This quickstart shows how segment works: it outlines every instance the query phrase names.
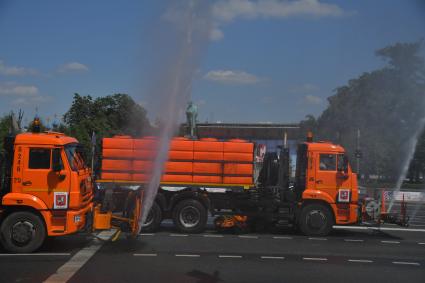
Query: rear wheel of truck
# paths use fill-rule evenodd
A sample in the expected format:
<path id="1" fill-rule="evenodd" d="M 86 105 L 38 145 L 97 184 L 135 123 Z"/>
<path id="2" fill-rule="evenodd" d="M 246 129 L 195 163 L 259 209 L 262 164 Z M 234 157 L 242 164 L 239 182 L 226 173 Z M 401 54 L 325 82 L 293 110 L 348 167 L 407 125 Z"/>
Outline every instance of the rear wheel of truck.
<path id="1" fill-rule="evenodd" d="M 205 228 L 207 220 L 207 211 L 206 207 L 196 200 L 192 199 L 188 199 L 180 202 L 176 205 L 173 211 L 173 220 L 175 224 L 179 231 L 186 233 L 198 233 L 202 232 Z"/>
<path id="2" fill-rule="evenodd" d="M 307 204 L 302 210 L 298 221 L 298 225 L 302 233 L 309 236 L 324 236 L 330 233 L 331 230 L 334 223 L 333 215 L 328 207 L 324 205 L 320 204 Z"/>
<path id="3" fill-rule="evenodd" d="M 162 219 L 162 211 L 159 205 L 155 202 L 154 202 L 149 212 L 145 222 L 142 226 L 142 232 L 153 232 L 157 231 L 161 223 Z"/>
<path id="4" fill-rule="evenodd" d="M 31 212 L 25 211 L 14 212 L 7 216 L 4 220 L 0 228 L 0 240 L 5 249 L 11 252 L 20 253 L 30 253 L 38 249 L 43 243 L 46 237 L 46 230 L 44 222 L 39 216 Z"/>

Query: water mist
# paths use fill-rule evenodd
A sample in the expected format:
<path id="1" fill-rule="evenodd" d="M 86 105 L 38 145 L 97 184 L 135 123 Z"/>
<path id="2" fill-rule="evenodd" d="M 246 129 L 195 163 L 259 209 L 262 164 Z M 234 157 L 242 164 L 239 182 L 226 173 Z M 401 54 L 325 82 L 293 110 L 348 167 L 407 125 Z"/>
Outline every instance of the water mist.
<path id="1" fill-rule="evenodd" d="M 425 117 L 419 121 L 417 129 L 414 134 L 409 141 L 409 146 L 407 154 L 402 166 L 401 173 L 397 181 L 396 186 L 394 192 L 399 192 L 404 181 L 408 173 L 409 167 L 412 160 L 414 156 L 418 140 L 423 131 L 425 127 Z M 396 198 L 393 197 L 388 207 L 388 212 L 391 212 L 392 206 L 393 208 L 394 200 Z"/>
<path id="2" fill-rule="evenodd" d="M 158 56 L 156 64 L 159 69 L 153 80 L 155 82 L 149 98 L 156 106 L 154 110 L 159 121 L 159 132 L 157 148 L 150 180 L 144 192 L 142 207 L 142 216 L 139 223 L 139 227 L 145 222 L 159 188 L 161 177 L 164 169 L 164 165 L 168 158 L 168 153 L 170 142 L 178 129 L 179 123 L 184 116 L 186 105 L 190 99 L 193 79 L 199 67 L 200 60 L 209 40 L 210 27 L 210 6 L 208 1 L 196 0 L 186 0 L 184 1 L 171 1 L 161 19 L 167 29 L 159 32 L 166 37 L 157 49 L 162 49 L 165 54 Z"/>

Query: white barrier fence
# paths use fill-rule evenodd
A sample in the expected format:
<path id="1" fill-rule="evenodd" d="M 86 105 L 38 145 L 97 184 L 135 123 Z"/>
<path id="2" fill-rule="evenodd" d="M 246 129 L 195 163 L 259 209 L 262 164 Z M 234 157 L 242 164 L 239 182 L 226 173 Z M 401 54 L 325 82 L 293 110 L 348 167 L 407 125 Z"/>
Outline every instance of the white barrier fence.
<path id="1" fill-rule="evenodd" d="M 416 202 L 414 203 L 421 202 L 425 202 L 425 194 L 424 192 L 410 191 L 395 191 L 385 190 L 384 193 L 385 200 L 388 201 L 394 200 L 395 201 L 401 201 L 404 199 L 405 202 Z"/>

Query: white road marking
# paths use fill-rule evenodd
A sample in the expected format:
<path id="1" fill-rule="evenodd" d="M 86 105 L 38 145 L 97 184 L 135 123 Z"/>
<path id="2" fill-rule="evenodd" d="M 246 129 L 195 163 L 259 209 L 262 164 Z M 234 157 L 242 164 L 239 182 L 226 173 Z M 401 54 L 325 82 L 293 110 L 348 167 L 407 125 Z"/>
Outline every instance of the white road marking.
<path id="1" fill-rule="evenodd" d="M 237 237 L 241 238 L 254 239 L 258 239 L 258 236 L 254 236 L 244 235 L 240 235 Z"/>
<path id="2" fill-rule="evenodd" d="M 335 229 L 339 229 L 358 230 L 373 230 L 392 231 L 397 231 L 416 232 L 425 232 L 425 229 L 419 229 L 403 228 L 399 228 L 379 227 L 375 227 L 355 226 L 350 226 L 334 225 L 333 228 Z"/>
<path id="3" fill-rule="evenodd" d="M 294 239 L 292 237 L 282 236 L 274 236 L 273 239 L 290 239 L 288 240 Z"/>
<path id="4" fill-rule="evenodd" d="M 104 243 L 98 239 L 94 239 L 89 246 L 84 248 L 79 251 L 57 270 L 57 271 L 44 281 L 48 283 L 59 282 L 67 282 L 91 257 L 102 247 Z M 98 238 L 103 239 L 109 239 L 115 234 L 116 230 L 110 230 L 108 231 L 104 231 L 98 234 Z"/>
<path id="5" fill-rule="evenodd" d="M 20 254 L 0 254 L 0 256 L 4 257 L 11 256 L 45 256 L 69 256 L 72 254 L 68 253 L 22 253 Z"/>
<path id="6" fill-rule="evenodd" d="M 344 239 L 344 241 L 349 242 L 364 242 L 364 240 L 360 239 Z"/>
<path id="7" fill-rule="evenodd" d="M 425 245 L 425 242 L 420 242 L 417 244 L 421 245 Z"/>
<path id="8" fill-rule="evenodd" d="M 200 255 L 196 254 L 175 254 L 176 257 L 200 257 Z"/>
<path id="9" fill-rule="evenodd" d="M 261 259 L 279 259 L 283 260 L 284 258 L 285 257 L 277 256 L 261 256 Z"/>
<path id="10" fill-rule="evenodd" d="M 416 262 L 403 262 L 395 261 L 391 263 L 394 263 L 392 264 L 406 265 L 410 265 L 419 266 L 420 264 Z"/>
<path id="11" fill-rule="evenodd" d="M 205 237 L 217 238 L 221 238 L 224 236 L 222 235 L 218 235 L 210 234 L 206 234 L 202 236 Z"/>
<path id="12" fill-rule="evenodd" d="M 156 234 L 152 233 L 141 233 L 138 235 L 143 236 L 153 236 Z"/>
<path id="13" fill-rule="evenodd" d="M 222 258 L 242 258 L 242 256 L 238 255 L 220 255 L 217 257 Z"/>
<path id="14" fill-rule="evenodd" d="M 371 263 L 374 261 L 370 260 L 356 259 L 348 259 L 349 262 L 365 263 Z"/>
<path id="15" fill-rule="evenodd" d="M 398 241 L 381 241 L 381 243 L 390 244 L 400 244 L 400 242 Z"/>
<path id="16" fill-rule="evenodd" d="M 158 255 L 155 253 L 144 253 L 142 254 L 133 254 L 133 256 L 150 257 L 155 257 Z"/>
<path id="17" fill-rule="evenodd" d="M 310 237 L 307 239 L 312 240 L 316 240 L 325 241 L 328 239 L 326 238 L 318 238 Z"/>
<path id="18" fill-rule="evenodd" d="M 306 257 L 301 258 L 304 260 L 319 261 L 327 261 L 327 258 L 316 258 Z"/>
<path id="19" fill-rule="evenodd" d="M 186 237 L 189 235 L 187 234 L 171 234 L 168 236 L 175 237 Z"/>

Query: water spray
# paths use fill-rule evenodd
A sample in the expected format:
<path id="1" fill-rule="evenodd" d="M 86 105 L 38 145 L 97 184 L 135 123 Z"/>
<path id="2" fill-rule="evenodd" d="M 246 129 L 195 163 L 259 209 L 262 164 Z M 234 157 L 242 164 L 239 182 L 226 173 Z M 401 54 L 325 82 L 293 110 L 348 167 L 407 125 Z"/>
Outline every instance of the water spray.
<path id="1" fill-rule="evenodd" d="M 178 128 L 179 122 L 184 115 L 186 106 L 190 99 L 194 74 L 199 67 L 200 55 L 205 47 L 209 39 L 210 27 L 210 8 L 209 1 L 193 0 L 187 0 L 175 2 L 171 1 L 166 12 L 162 17 L 170 24 L 167 31 L 174 30 L 175 32 L 174 36 L 178 42 L 169 45 L 174 47 L 168 50 L 173 54 L 165 54 L 170 57 L 164 65 L 164 69 L 159 75 L 158 85 L 155 88 L 160 91 L 152 92 L 151 97 L 154 100 L 160 100 L 160 106 L 157 113 L 161 113 L 160 118 L 161 123 L 159 131 L 158 142 L 152 171 L 149 182 L 144 192 L 141 215 L 139 222 L 139 228 L 146 220 L 149 212 L 152 206 L 159 188 L 162 174 L 164 169 L 164 165 L 168 158 L 168 152 L 171 140 Z"/>
<path id="2" fill-rule="evenodd" d="M 418 140 L 423 131 L 425 127 L 425 117 L 418 121 L 420 122 L 416 131 L 409 141 L 409 148 L 402 168 L 401 173 L 397 181 L 394 193 L 399 192 L 408 172 L 410 164 L 414 156 Z M 394 203 L 394 197 L 393 197 L 388 207 L 388 213 L 389 211 L 390 213 Z"/>

